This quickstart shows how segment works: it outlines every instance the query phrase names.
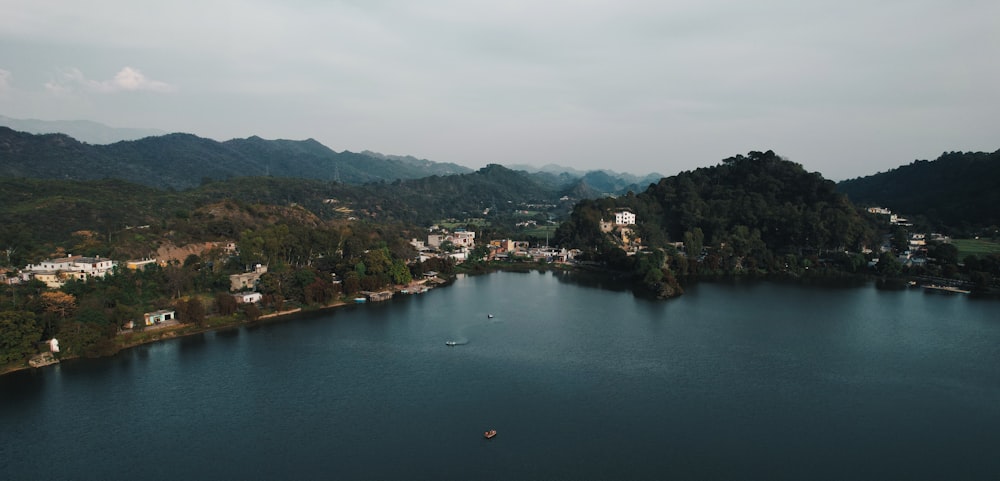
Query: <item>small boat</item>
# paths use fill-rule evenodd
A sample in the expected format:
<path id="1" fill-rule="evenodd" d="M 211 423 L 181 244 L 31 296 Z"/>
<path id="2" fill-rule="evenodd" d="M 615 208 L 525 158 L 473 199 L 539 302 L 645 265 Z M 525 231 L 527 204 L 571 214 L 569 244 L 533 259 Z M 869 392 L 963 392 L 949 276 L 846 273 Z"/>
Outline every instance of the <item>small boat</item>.
<path id="1" fill-rule="evenodd" d="M 358 297 L 354 298 L 354 300 L 355 303 L 366 303 L 367 299 L 368 298 L 362 297 Z"/>
<path id="2" fill-rule="evenodd" d="M 488 314 L 488 318 L 491 319 L 495 316 L 491 314 Z"/>
<path id="3" fill-rule="evenodd" d="M 458 342 L 456 341 L 446 341 L 445 345 L 446 344 L 448 346 L 454 346 L 458 345 Z"/>
<path id="4" fill-rule="evenodd" d="M 489 430 L 485 432 L 484 433 L 484 438 L 489 439 L 491 439 L 496 436 L 497 432 L 496 430 Z"/>

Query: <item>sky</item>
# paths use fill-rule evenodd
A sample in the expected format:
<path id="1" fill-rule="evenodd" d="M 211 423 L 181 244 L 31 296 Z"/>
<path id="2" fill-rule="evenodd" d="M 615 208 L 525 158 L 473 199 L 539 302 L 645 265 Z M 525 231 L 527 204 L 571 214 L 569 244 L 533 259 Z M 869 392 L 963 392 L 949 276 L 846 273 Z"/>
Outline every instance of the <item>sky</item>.
<path id="1" fill-rule="evenodd" d="M 755 150 L 770 150 L 834 181 L 868 175 L 952 151 L 994 151 L 1000 148 L 1000 2 L 993 0 L 908 1 L 718 0 L 511 0 L 486 2 L 477 0 L 173 0 L 167 3 L 121 0 L 0 0 L 0 116 L 49 120 L 91 120 L 117 127 L 156 128 L 223 140 L 246 137 L 315 139 L 333 149 L 407 155 L 477 168 L 490 163 L 545 165 L 667 175 L 720 163 L 721 159 Z"/>

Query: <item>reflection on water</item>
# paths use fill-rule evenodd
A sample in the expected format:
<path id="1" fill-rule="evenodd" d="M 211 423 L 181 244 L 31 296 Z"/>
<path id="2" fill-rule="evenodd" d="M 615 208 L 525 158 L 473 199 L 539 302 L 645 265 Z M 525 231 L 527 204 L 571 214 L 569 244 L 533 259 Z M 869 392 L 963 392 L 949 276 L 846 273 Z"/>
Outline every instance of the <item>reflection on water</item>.
<path id="1" fill-rule="evenodd" d="M 469 479 L 566 479 L 954 479 L 957 465 L 963 478 L 991 479 L 1000 469 L 1000 458 L 988 452 L 1000 443 L 1000 380 L 994 371 L 1000 360 L 997 304 L 909 291 L 878 291 L 872 288 L 824 289 L 756 282 L 694 284 L 680 298 L 659 302 L 635 298 L 625 280 L 612 281 L 587 273 L 546 272 L 468 276 L 451 286 L 396 299 L 141 346 L 109 359 L 85 360 L 0 377 L 0 471 L 5 479 L 286 479 Z M 498 437 L 483 443 L 482 431 L 497 428 Z"/>

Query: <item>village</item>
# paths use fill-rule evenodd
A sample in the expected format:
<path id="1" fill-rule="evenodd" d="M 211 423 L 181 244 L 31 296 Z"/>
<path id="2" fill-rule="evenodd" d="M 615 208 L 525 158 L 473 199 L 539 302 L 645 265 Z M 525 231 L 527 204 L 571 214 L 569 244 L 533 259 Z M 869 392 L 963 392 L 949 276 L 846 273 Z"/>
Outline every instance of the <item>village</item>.
<path id="1" fill-rule="evenodd" d="M 580 251 L 576 249 L 557 248 L 546 245 L 533 245 L 527 240 L 497 239 L 477 243 L 476 232 L 462 228 L 449 229 L 433 224 L 424 239 L 413 238 L 409 242 L 416 254 L 407 264 L 423 263 L 433 259 L 447 260 L 457 266 L 472 260 L 489 263 L 524 263 L 572 265 Z M 217 249 L 231 257 L 239 256 L 239 247 L 234 241 L 219 241 L 181 247 L 161 248 L 156 257 L 120 261 L 107 258 L 68 254 L 63 257 L 47 259 L 20 269 L 0 271 L 0 283 L 13 285 L 35 281 L 42 283 L 48 290 L 57 291 L 70 282 L 83 282 L 115 275 L 120 269 L 141 270 L 154 265 L 162 268 L 183 262 L 185 256 Z M 260 304 L 264 296 L 260 290 L 261 279 L 268 271 L 268 265 L 256 264 L 241 272 L 229 275 L 229 294 L 237 305 Z M 421 294 L 446 281 L 436 271 L 426 271 L 408 285 L 392 286 L 376 291 L 359 291 L 355 297 L 347 300 L 357 303 L 386 301 L 396 294 Z M 127 334 L 137 329 L 156 330 L 179 325 L 177 310 L 165 308 L 144 312 L 141 318 L 130 319 L 120 326 L 119 334 Z M 638 241 L 629 227 L 635 224 L 635 214 L 622 210 L 600 224 L 603 231 L 616 233 L 634 254 Z M 335 286 L 344 282 L 333 272 L 329 282 Z"/>
<path id="2" fill-rule="evenodd" d="M 433 259 L 442 259 L 457 265 L 472 261 L 497 264 L 520 263 L 575 265 L 581 250 L 559 248 L 506 238 L 477 242 L 475 231 L 460 227 L 450 229 L 437 225 L 429 226 L 425 239 L 412 238 L 409 242 L 416 254 L 407 264 L 423 263 Z M 0 271 L 0 282 L 11 284 L 38 281 L 51 290 L 58 290 L 69 282 L 103 278 L 115 274 L 119 268 L 139 270 L 155 264 L 161 267 L 181 261 L 184 255 L 202 249 L 216 248 L 232 257 L 239 256 L 239 246 L 233 241 L 219 241 L 195 247 L 160 250 L 161 256 L 119 262 L 108 258 L 73 255 L 45 260 L 14 272 Z M 884 237 L 877 254 L 871 249 L 863 249 L 863 253 L 870 256 L 869 267 L 874 269 L 884 255 L 895 255 L 900 264 L 906 266 L 920 266 L 928 261 L 927 241 L 947 243 L 951 240 L 941 234 L 908 232 L 904 250 L 890 234 Z M 642 241 L 635 231 L 636 214 L 627 209 L 606 212 L 600 223 L 600 230 L 631 256 L 643 251 Z M 357 303 L 387 301 L 397 294 L 421 294 L 447 281 L 434 271 L 425 271 L 407 285 L 387 286 L 380 290 L 362 290 L 346 301 Z M 229 293 L 236 305 L 256 305 L 262 302 L 261 279 L 268 271 L 268 265 L 256 264 L 241 272 L 229 275 Z M 163 329 L 181 324 L 176 309 L 163 308 L 144 312 L 141 318 L 131 319 L 120 326 L 119 334 L 130 333 L 137 329 L 148 330 Z M 907 219 L 882 207 L 868 207 L 867 212 L 873 215 L 884 216 L 890 225 L 905 229 L 913 226 Z M 344 282 L 333 272 L 328 282 L 336 286 Z M 672 243 L 681 255 L 685 255 L 683 242 Z M 57 352 L 58 344 L 53 338 L 50 351 Z M 927 283 L 924 287 L 934 288 L 935 284 Z M 41 362 L 52 362 L 51 356 Z M 941 289 L 956 289 L 952 285 Z"/>

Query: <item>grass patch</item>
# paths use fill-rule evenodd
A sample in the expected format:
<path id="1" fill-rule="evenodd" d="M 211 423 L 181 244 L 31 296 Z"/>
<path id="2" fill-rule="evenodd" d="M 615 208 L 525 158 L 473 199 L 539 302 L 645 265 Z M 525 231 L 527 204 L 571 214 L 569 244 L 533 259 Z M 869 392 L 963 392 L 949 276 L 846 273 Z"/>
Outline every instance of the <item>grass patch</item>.
<path id="1" fill-rule="evenodd" d="M 464 228 L 471 225 L 477 228 L 486 227 L 491 224 L 483 218 L 470 218 L 459 221 L 455 219 L 445 219 L 441 220 L 436 224 L 439 226 L 446 229 L 452 230 L 459 227 Z"/>
<path id="2" fill-rule="evenodd" d="M 1000 254 L 1000 243 L 989 240 L 979 239 L 953 239 L 952 242 L 958 249 L 960 259 L 970 255 L 983 256 L 990 254 Z"/>
<path id="3" fill-rule="evenodd" d="M 535 227 L 529 228 L 521 232 L 524 236 L 532 236 L 544 239 L 547 234 L 550 239 L 554 236 L 557 226 L 539 226 Z"/>

